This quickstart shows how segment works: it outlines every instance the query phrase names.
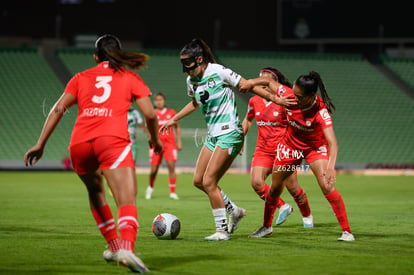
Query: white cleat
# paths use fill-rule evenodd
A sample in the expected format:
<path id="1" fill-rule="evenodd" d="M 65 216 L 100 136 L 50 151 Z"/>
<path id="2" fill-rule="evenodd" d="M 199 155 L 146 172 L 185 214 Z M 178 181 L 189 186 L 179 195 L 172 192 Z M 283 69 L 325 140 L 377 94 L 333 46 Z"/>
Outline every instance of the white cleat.
<path id="1" fill-rule="evenodd" d="M 313 228 L 314 226 L 313 217 L 314 216 L 310 215 L 307 217 L 302 217 L 303 221 L 304 228 L 309 229 Z"/>
<path id="2" fill-rule="evenodd" d="M 338 241 L 355 241 L 355 239 L 353 235 L 353 234 L 350 233 L 346 231 L 345 230 L 342 234 L 342 235 L 339 239 L 338 237 Z"/>
<path id="3" fill-rule="evenodd" d="M 293 211 L 293 209 L 289 204 L 285 203 L 284 205 L 280 207 L 279 212 L 279 213 L 278 217 L 275 223 L 276 225 L 280 225 L 284 223 L 287 219 L 287 218 Z"/>
<path id="4" fill-rule="evenodd" d="M 175 200 L 179 200 L 179 198 L 177 194 L 175 193 L 170 193 L 169 196 L 169 198 Z"/>
<path id="5" fill-rule="evenodd" d="M 261 238 L 266 237 L 272 235 L 272 227 L 267 228 L 264 226 L 261 227 L 251 234 L 248 236 L 251 238 Z"/>
<path id="6" fill-rule="evenodd" d="M 224 231 L 215 231 L 217 232 L 209 236 L 205 237 L 205 240 L 210 241 L 223 241 L 230 240 L 230 234 L 228 232 Z"/>
<path id="7" fill-rule="evenodd" d="M 236 207 L 238 208 L 234 210 L 232 214 L 229 215 L 228 231 L 229 233 L 233 233 L 237 228 L 241 219 L 245 217 L 246 215 L 246 211 L 244 208 Z"/>
<path id="8" fill-rule="evenodd" d="M 137 257 L 132 251 L 128 250 L 120 249 L 117 254 L 117 263 L 120 264 L 127 266 L 130 270 L 134 272 L 141 273 L 150 272 L 150 271 L 145 265 L 142 261 L 142 260 Z"/>
<path id="9" fill-rule="evenodd" d="M 103 252 L 103 259 L 107 262 L 111 262 L 115 261 L 118 253 L 118 251 L 114 252 L 112 252 L 112 251 L 108 249 Z"/>
<path id="10" fill-rule="evenodd" d="M 152 198 L 152 194 L 154 190 L 154 188 L 153 188 L 149 186 L 148 186 L 145 193 L 145 199 L 149 200 L 150 199 Z"/>

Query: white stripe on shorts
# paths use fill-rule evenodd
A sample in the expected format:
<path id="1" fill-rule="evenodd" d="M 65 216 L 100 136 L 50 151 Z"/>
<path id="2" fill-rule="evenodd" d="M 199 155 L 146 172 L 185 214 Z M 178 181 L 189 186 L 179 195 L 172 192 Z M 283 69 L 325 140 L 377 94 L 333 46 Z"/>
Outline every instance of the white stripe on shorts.
<path id="1" fill-rule="evenodd" d="M 118 167 L 121 162 L 122 164 L 122 162 L 126 157 L 131 149 L 132 143 L 129 143 L 121 154 L 115 162 L 111 165 L 109 169 L 114 169 Z"/>

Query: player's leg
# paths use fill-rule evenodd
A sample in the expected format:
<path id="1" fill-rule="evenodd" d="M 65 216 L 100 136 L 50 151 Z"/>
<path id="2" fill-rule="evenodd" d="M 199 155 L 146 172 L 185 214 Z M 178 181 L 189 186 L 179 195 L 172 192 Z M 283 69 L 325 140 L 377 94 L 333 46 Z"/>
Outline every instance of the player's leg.
<path id="1" fill-rule="evenodd" d="M 313 219 L 306 194 L 302 188 L 299 184 L 297 178 L 297 174 L 295 171 L 293 174 L 288 177 L 285 181 L 285 185 L 291 195 L 294 199 L 302 215 L 303 222 L 304 226 L 304 228 L 313 228 Z"/>
<path id="2" fill-rule="evenodd" d="M 162 160 L 163 154 L 163 152 L 159 153 L 157 156 L 152 149 L 150 149 L 150 165 L 149 182 L 148 186 L 145 192 L 145 198 L 147 199 L 151 199 L 154 189 L 155 182 L 159 168 L 160 165 Z"/>
<path id="3" fill-rule="evenodd" d="M 71 147 L 70 151 L 73 168 L 87 188 L 91 211 L 97 225 L 101 233 L 107 242 L 110 250 L 105 251 L 103 256 L 106 261 L 112 261 L 115 259 L 116 253 L 119 249 L 120 245 L 112 212 L 106 200 L 102 174 L 99 164 L 94 154 L 92 142 L 84 142 Z"/>
<path id="4" fill-rule="evenodd" d="M 226 240 L 230 239 L 228 228 L 225 205 L 218 183 L 221 178 L 228 169 L 232 163 L 235 158 L 228 154 L 228 149 L 223 149 L 217 146 L 214 151 L 212 155 L 204 175 L 203 180 L 203 189 L 207 194 L 209 198 L 212 210 L 216 225 L 216 233 L 210 236 L 206 237 L 206 240 Z"/>
<path id="5" fill-rule="evenodd" d="M 179 199 L 177 194 L 176 193 L 176 168 L 176 161 L 172 160 L 168 160 L 166 161 L 169 175 L 169 184 L 170 196 L 169 194 L 170 199 L 178 200 Z"/>
<path id="6" fill-rule="evenodd" d="M 341 227 L 343 234 L 338 240 L 349 241 L 353 241 L 354 237 L 351 232 L 344 203 L 342 197 L 335 187 L 333 182 L 327 182 L 324 175 L 324 171 L 328 164 L 328 159 L 319 159 L 312 161 L 308 160 L 311 169 L 314 174 L 323 193 L 330 204 Z"/>
<path id="7" fill-rule="evenodd" d="M 265 182 L 265 181 L 269 174 L 271 174 L 272 168 L 265 167 L 259 166 L 255 166 L 251 167 L 250 179 L 252 187 L 257 195 L 263 200 L 266 198 L 268 191 L 270 187 Z"/>

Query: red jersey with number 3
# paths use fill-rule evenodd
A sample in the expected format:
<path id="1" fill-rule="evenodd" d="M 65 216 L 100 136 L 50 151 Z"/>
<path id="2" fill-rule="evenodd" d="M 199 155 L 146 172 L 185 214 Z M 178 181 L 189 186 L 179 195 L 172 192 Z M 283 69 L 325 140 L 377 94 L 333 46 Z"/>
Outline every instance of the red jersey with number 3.
<path id="1" fill-rule="evenodd" d="M 262 97 L 256 95 L 250 98 L 249 102 L 248 107 L 247 117 L 251 118 L 255 118 L 258 129 L 257 143 L 256 148 L 260 148 L 260 149 L 265 151 L 274 152 L 281 137 L 283 137 L 286 131 L 287 123 L 285 113 L 282 107 L 272 102 L 265 102 Z"/>
<path id="2" fill-rule="evenodd" d="M 323 145 L 327 145 L 327 141 L 323 131 L 325 129 L 332 126 L 332 120 L 324 102 L 317 94 L 316 98 L 311 106 L 305 109 L 286 109 L 286 113 L 288 124 L 289 124 L 286 135 L 283 141 L 288 145 L 293 147 L 296 149 L 304 150 L 312 148 L 317 149 Z M 293 95 L 293 90 L 288 90 L 281 96 Z"/>
<path id="3" fill-rule="evenodd" d="M 77 98 L 78 110 L 78 116 L 72 132 L 70 146 L 83 142 L 88 141 L 100 136 L 114 136 L 129 140 L 127 112 L 134 98 L 140 98 L 152 95 L 150 90 L 139 76 L 133 72 L 123 68 L 117 72 L 110 68 L 108 62 L 101 62 L 96 66 L 77 74 L 69 81 L 64 92 L 72 94 Z"/>
<path id="4" fill-rule="evenodd" d="M 157 110 L 155 111 L 158 119 L 159 126 L 160 128 L 171 118 L 176 114 L 175 110 L 166 108 L 162 109 L 164 110 L 159 111 Z M 175 144 L 175 135 L 172 126 L 170 129 L 169 127 L 169 134 L 160 134 L 159 136 L 160 140 L 163 144 L 166 143 Z"/>

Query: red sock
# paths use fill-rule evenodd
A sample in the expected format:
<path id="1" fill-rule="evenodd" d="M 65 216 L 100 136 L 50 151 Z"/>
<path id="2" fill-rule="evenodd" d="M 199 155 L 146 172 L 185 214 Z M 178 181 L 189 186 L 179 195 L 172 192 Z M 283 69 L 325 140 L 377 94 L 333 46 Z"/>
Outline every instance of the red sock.
<path id="1" fill-rule="evenodd" d="M 285 204 L 285 201 L 279 197 L 276 204 L 276 208 L 279 208 Z"/>
<path id="2" fill-rule="evenodd" d="M 169 183 L 170 193 L 175 193 L 176 185 L 176 178 L 169 178 Z"/>
<path id="3" fill-rule="evenodd" d="M 154 177 L 149 177 L 149 186 L 152 188 L 154 188 L 154 183 L 156 178 Z"/>
<path id="4" fill-rule="evenodd" d="M 274 198 L 269 196 L 267 196 L 265 202 L 264 216 L 263 225 L 264 226 L 267 228 L 271 227 L 274 215 L 276 209 L 276 205 L 278 200 L 278 198 Z"/>
<path id="5" fill-rule="evenodd" d="M 352 233 L 350 229 L 347 217 L 347 215 L 344 203 L 342 198 L 338 191 L 335 189 L 334 191 L 327 195 L 325 195 L 326 198 L 330 204 L 342 229 L 342 231 L 346 231 L 350 233 Z"/>
<path id="6" fill-rule="evenodd" d="M 255 189 L 256 194 L 263 200 L 265 200 L 267 195 L 270 188 L 267 184 L 264 184 L 264 185 L 261 189 L 257 191 Z"/>
<path id="7" fill-rule="evenodd" d="M 307 217 L 311 215 L 311 211 L 309 205 L 306 193 L 305 193 L 301 187 L 298 188 L 300 188 L 299 192 L 295 195 L 293 197 L 298 206 L 303 217 Z"/>
<path id="8" fill-rule="evenodd" d="M 107 242 L 111 251 L 114 252 L 119 250 L 120 246 L 118 236 L 114 219 L 110 208 L 108 204 L 98 209 L 91 210 L 92 214 L 101 233 L 103 235 Z"/>
<path id="9" fill-rule="evenodd" d="M 118 208 L 118 226 L 120 234 L 121 244 L 121 248 L 124 249 L 134 251 L 134 247 L 139 226 L 138 221 L 137 214 L 137 210 L 135 205 L 126 205 Z"/>

